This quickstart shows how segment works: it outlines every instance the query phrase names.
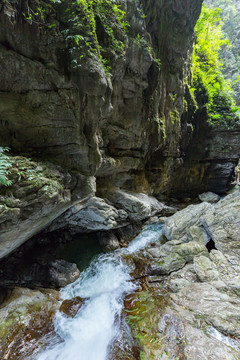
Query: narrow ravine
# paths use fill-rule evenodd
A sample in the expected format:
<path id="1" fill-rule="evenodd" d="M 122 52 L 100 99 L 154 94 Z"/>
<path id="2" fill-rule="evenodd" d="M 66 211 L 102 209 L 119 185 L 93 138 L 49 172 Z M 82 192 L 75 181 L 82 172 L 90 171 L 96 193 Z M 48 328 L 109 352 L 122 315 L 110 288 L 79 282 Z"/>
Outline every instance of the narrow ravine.
<path id="1" fill-rule="evenodd" d="M 61 312 L 57 312 L 54 323 L 56 332 L 62 342 L 57 342 L 37 356 L 36 360 L 108 360 L 108 348 L 118 336 L 124 297 L 135 290 L 137 285 L 132 282 L 130 273 L 133 269 L 123 260 L 123 255 L 135 253 L 148 245 L 157 241 L 161 234 L 162 224 L 153 224 L 145 227 L 141 233 L 130 243 L 127 249 L 116 250 L 112 253 L 98 255 L 86 270 L 82 272 L 78 280 L 64 288 L 61 293 L 63 300 L 67 299 L 71 299 L 77 296 L 86 299 L 82 307 L 74 318 L 68 317 Z"/>

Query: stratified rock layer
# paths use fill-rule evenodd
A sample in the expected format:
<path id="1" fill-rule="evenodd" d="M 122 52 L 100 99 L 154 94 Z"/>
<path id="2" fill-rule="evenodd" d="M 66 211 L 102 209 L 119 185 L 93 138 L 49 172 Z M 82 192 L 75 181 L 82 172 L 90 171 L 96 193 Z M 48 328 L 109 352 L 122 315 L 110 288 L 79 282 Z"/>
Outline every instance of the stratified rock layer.
<path id="1" fill-rule="evenodd" d="M 184 107 L 185 80 L 189 66 L 194 27 L 201 9 L 202 0 L 186 1 L 180 0 L 146 1 L 121 0 L 120 3 L 126 11 L 129 28 L 125 43 L 127 48 L 120 53 L 106 45 L 107 41 L 101 31 L 105 27 L 97 22 L 97 36 L 99 42 L 110 59 L 111 76 L 106 75 L 100 58 L 91 55 L 86 41 L 82 48 L 71 47 L 64 37 L 64 33 L 71 30 L 71 22 L 66 20 L 66 4 L 46 0 L 42 2 L 29 0 L 25 3 L 19 0 L 14 2 L 7 1 L 0 7 L 0 57 L 3 68 L 0 75 L 0 143 L 11 148 L 14 152 L 23 153 L 60 164 L 69 170 L 97 178 L 97 193 L 100 197 L 114 186 L 132 191 L 158 194 L 162 191 L 167 191 L 176 165 L 181 163 L 180 140 L 183 135 L 180 120 Z M 50 28 L 41 23 L 39 18 L 34 18 L 42 6 L 48 22 L 55 25 Z M 158 184 L 151 176 L 156 164 L 158 171 Z M 84 53 L 84 62 L 78 65 L 78 58 Z M 27 15 L 31 8 L 33 19 L 29 20 Z M 75 36 L 83 36 L 81 31 Z"/>

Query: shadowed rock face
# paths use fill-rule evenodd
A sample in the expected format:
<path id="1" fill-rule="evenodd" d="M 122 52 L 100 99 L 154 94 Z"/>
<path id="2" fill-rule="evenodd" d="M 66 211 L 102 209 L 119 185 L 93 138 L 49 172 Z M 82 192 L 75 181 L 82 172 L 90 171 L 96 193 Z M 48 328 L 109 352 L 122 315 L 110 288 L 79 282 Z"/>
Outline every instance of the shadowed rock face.
<path id="1" fill-rule="evenodd" d="M 57 25 L 57 31 L 51 31 L 45 26 L 41 26 L 36 22 L 27 21 L 24 17 L 29 8 L 37 12 L 38 1 L 24 1 L 5 2 L 0 8 L 0 57 L 2 68 L 0 79 L 0 144 L 11 147 L 13 152 L 24 153 L 60 164 L 70 170 L 75 170 L 85 175 L 94 175 L 97 179 L 97 190 L 100 197 L 110 185 L 133 191 L 158 193 L 167 188 L 176 164 L 180 161 L 179 142 L 182 135 L 180 120 L 180 116 L 183 111 L 184 81 L 188 68 L 195 24 L 200 12 L 202 0 L 186 1 L 181 0 L 175 1 L 142 1 L 122 0 L 130 26 L 125 54 L 111 56 L 111 77 L 106 76 L 102 64 L 98 59 L 89 56 L 81 66 L 74 68 L 71 62 L 69 48 L 61 32 L 69 27 L 64 16 L 64 5 L 52 5 L 48 18 Z M 156 151 L 159 182 L 155 192 L 155 182 L 145 172 L 145 168 Z M 105 47 L 99 23 L 96 31 L 100 42 Z M 160 69 L 153 57 L 153 52 L 161 64 Z M 139 33 L 142 41 L 135 40 Z M 150 172 L 155 170 L 150 167 Z"/>

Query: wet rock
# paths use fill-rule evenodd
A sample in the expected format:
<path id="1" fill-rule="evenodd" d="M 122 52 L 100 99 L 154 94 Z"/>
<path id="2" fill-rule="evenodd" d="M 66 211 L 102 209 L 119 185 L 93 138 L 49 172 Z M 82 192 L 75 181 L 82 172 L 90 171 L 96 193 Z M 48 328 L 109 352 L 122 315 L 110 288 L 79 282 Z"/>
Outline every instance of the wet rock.
<path id="1" fill-rule="evenodd" d="M 120 320 L 121 322 L 119 332 L 115 340 L 111 345 L 109 349 L 109 352 L 108 356 L 109 360 L 140 360 L 140 349 L 137 343 L 133 338 L 129 327 L 126 322 L 124 317 Z"/>
<path id="2" fill-rule="evenodd" d="M 46 335 L 54 335 L 53 318 L 54 315 L 59 306 L 59 295 L 57 291 L 53 290 L 32 290 L 24 288 L 15 288 L 5 303 L 1 304 L 0 313 L 0 355 L 1 359 L 27 359 L 34 351 L 48 344 L 48 341 Z"/>
<path id="3" fill-rule="evenodd" d="M 62 312 L 66 315 L 72 317 L 74 317 L 77 313 L 83 304 L 85 300 L 79 296 L 69 300 L 64 300 L 61 305 L 59 309 Z"/>
<path id="4" fill-rule="evenodd" d="M 127 322 L 130 327 L 132 334 L 138 345 L 140 352 L 140 358 L 145 358 L 148 360 L 161 358 L 164 353 L 163 343 L 162 342 L 163 334 L 159 332 L 158 325 L 165 308 L 169 305 L 168 298 L 157 284 L 158 283 L 154 284 L 156 292 L 154 292 L 153 287 L 148 287 L 144 285 L 135 293 L 127 296 L 125 300 L 126 318 Z"/>
<path id="5" fill-rule="evenodd" d="M 57 288 L 66 286 L 68 284 L 73 282 L 79 277 L 80 273 L 78 269 L 76 264 L 70 263 L 64 260 L 56 260 L 49 263 L 49 284 Z"/>
<path id="6" fill-rule="evenodd" d="M 114 232 L 116 235 L 121 245 L 127 245 L 133 238 L 139 234 L 142 228 L 142 223 L 140 222 L 136 222 L 123 227 L 121 227 L 115 230 Z"/>
<path id="7" fill-rule="evenodd" d="M 153 224 L 159 222 L 159 218 L 156 216 L 154 216 L 152 217 L 145 222 L 145 225 L 148 225 Z"/>
<path id="8" fill-rule="evenodd" d="M 185 343 L 185 336 L 184 325 L 182 321 L 177 317 L 172 315 L 166 314 L 165 314 L 160 321 L 158 325 L 159 332 L 167 339 L 165 340 L 168 344 L 167 353 L 168 354 L 173 357 L 174 355 L 179 353 L 182 343 Z"/>
<path id="9" fill-rule="evenodd" d="M 205 192 L 207 193 L 203 193 L 198 196 L 201 201 L 204 202 L 212 203 L 216 203 L 220 200 L 220 196 L 212 192 Z"/>

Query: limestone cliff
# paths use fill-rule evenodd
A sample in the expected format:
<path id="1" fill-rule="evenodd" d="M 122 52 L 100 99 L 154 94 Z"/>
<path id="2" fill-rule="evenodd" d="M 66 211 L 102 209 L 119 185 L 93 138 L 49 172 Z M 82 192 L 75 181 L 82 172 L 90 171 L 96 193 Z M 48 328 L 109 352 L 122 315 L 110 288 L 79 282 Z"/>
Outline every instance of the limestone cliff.
<path id="1" fill-rule="evenodd" d="M 211 139 L 207 157 L 192 149 L 195 137 L 204 137 L 205 126 L 196 125 L 193 132 L 191 124 L 195 119 L 185 110 L 184 97 L 194 35 L 194 27 L 200 13 L 202 0 L 122 0 L 116 2 L 126 13 L 125 24 L 118 19 L 119 9 L 115 7 L 108 23 L 104 23 L 101 8 L 95 7 L 94 28 L 92 15 L 82 2 L 39 0 L 4 0 L 0 6 L 0 145 L 10 147 L 12 155 L 30 156 L 35 161 L 49 161 L 62 167 L 60 179 L 68 177 L 68 182 L 60 185 L 70 196 L 60 203 L 56 200 L 44 216 L 46 221 L 33 228 L 21 242 L 48 225 L 65 210 L 69 209 L 62 218 L 51 225 L 52 230 L 70 223 L 76 233 L 76 224 L 82 232 L 86 224 L 85 215 L 93 212 L 93 218 L 103 223 L 102 229 L 109 229 L 131 221 L 141 220 L 163 209 L 162 205 L 146 195 L 153 195 L 160 198 L 162 194 L 179 193 L 183 191 L 183 176 L 189 193 L 199 188 L 199 192 L 208 188 L 215 189 L 209 185 L 218 172 L 213 172 L 202 185 L 200 174 L 202 170 L 197 169 L 195 179 L 188 175 L 184 177 L 182 164 L 190 159 L 189 173 L 196 170 L 200 165 L 203 157 L 206 162 L 217 156 Z M 227 178 L 232 177 L 233 165 L 227 171 Z M 225 191 L 229 182 L 216 190 Z M 6 240 L 3 230 L 1 241 Z M 47 216 L 56 210 L 55 216 Z M 88 201 L 95 193 L 96 197 Z"/>
<path id="2" fill-rule="evenodd" d="M 179 139 L 181 135 L 180 116 L 183 111 L 184 84 L 193 40 L 193 30 L 201 8 L 202 0 L 188 1 L 120 1 L 121 5 L 126 11 L 129 28 L 125 35 L 126 49 L 121 53 L 110 49 L 107 43 L 105 29 L 98 18 L 96 31 L 98 42 L 107 52 L 111 67 L 111 76 L 107 75 L 98 56 L 84 56 L 84 60 L 76 65 L 74 61 L 79 61 L 79 52 L 89 52 L 85 43 L 77 50 L 69 45 L 62 34 L 72 26 L 66 19 L 66 5 L 72 2 L 34 1 L 22 1 L 5 1 L 1 6 L 0 21 L 1 67 L 1 126 L 0 141 L 3 146 L 9 146 L 14 153 L 29 154 L 36 158 L 45 159 L 60 164 L 69 170 L 78 172 L 87 176 L 95 176 L 97 180 L 97 193 L 101 194 L 104 185 L 107 189 L 111 179 L 111 185 L 130 190 L 150 192 L 154 184 L 148 184 L 145 167 L 154 152 L 160 149 L 161 155 L 158 162 L 164 167 L 159 176 L 162 180 L 162 188 L 170 177 L 169 172 L 179 154 Z M 44 22 L 37 14 L 41 11 L 45 15 Z M 74 36 L 81 34 L 82 30 L 74 29 Z M 75 13 L 81 18 L 81 13 Z"/>

